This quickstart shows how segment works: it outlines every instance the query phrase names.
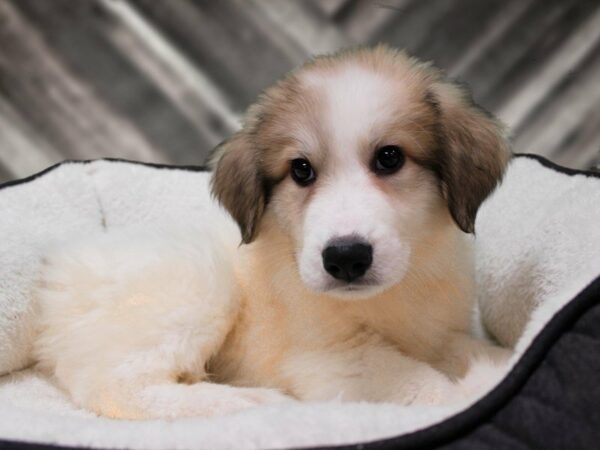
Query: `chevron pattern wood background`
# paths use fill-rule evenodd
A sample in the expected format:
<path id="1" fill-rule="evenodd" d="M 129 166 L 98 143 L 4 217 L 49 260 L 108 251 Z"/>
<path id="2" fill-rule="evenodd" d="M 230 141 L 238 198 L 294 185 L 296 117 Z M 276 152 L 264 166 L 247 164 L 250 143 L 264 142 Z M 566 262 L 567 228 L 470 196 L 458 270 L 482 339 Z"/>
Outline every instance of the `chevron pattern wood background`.
<path id="1" fill-rule="evenodd" d="M 470 85 L 476 101 L 506 122 L 513 130 L 515 151 L 542 154 L 558 163 L 577 168 L 593 168 L 600 164 L 600 2 L 596 0 L 288 0 L 0 0 L 0 181 L 26 176 L 60 160 L 114 157 L 178 164 L 201 164 L 211 148 L 237 128 L 240 114 L 262 89 L 313 54 L 333 51 L 346 46 L 387 42 L 443 67 L 449 75 Z"/>

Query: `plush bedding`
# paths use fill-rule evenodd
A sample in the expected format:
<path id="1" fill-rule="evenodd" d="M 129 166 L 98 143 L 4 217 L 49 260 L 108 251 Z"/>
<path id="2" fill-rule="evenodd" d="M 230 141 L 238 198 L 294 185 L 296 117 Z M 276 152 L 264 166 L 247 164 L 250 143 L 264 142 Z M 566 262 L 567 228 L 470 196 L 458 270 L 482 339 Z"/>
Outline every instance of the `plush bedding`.
<path id="1" fill-rule="evenodd" d="M 31 368 L 30 350 L 35 306 L 30 303 L 30 292 L 45 248 L 75 237 L 117 227 L 166 227 L 201 220 L 211 199 L 208 190 L 209 174 L 200 168 L 159 166 L 120 161 L 67 162 L 32 177 L 0 186 L 0 448 L 46 448 L 50 445 L 77 447 L 153 449 L 297 448 L 347 445 L 353 448 L 422 448 L 446 446 L 452 448 L 594 448 L 600 441 L 600 257 L 600 179 L 597 175 L 559 168 L 538 157 L 523 154 L 512 161 L 503 184 L 481 208 L 476 223 L 476 258 L 480 322 L 501 344 L 515 348 L 512 369 L 497 387 L 484 398 L 453 407 L 405 407 L 387 404 L 347 403 L 302 403 L 260 407 L 220 418 L 136 422 L 108 420 L 76 408 L 51 381 Z"/>

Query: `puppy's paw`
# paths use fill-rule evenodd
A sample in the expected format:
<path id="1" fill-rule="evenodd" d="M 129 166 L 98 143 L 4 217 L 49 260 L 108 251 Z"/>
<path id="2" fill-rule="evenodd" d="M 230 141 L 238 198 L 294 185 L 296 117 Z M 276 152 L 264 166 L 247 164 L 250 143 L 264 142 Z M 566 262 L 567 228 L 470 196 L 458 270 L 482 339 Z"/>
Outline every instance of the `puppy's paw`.
<path id="1" fill-rule="evenodd" d="M 212 416 L 233 414 L 247 409 L 263 405 L 284 403 L 293 401 L 293 399 L 274 389 L 258 388 L 242 388 L 228 387 L 227 391 L 211 399 L 208 398 L 202 399 L 191 407 L 186 408 L 182 411 L 175 412 L 171 417 L 190 416 Z"/>
<path id="2" fill-rule="evenodd" d="M 238 388 L 237 392 L 239 393 L 241 398 L 248 402 L 252 406 L 281 403 L 293 401 L 295 400 L 291 397 L 286 395 L 275 389 L 261 388 Z"/>
<path id="3" fill-rule="evenodd" d="M 274 389 L 258 388 L 244 388 L 212 383 L 198 383 L 190 385 L 182 385 L 170 384 L 147 387 L 137 395 L 134 391 L 128 398 L 133 402 L 140 414 L 133 417 L 146 419 L 151 418 L 162 418 L 173 419 L 181 417 L 210 417 L 230 414 L 261 405 L 282 403 L 293 401 L 293 399 Z"/>
<path id="4" fill-rule="evenodd" d="M 473 402 L 481 398 L 492 390 L 506 375 L 511 367 L 507 362 L 508 358 L 501 362 L 497 359 L 494 361 L 487 359 L 479 359 L 472 362 L 466 375 L 457 382 L 457 388 L 450 397 L 450 401 L 463 402 Z"/>
<path id="5" fill-rule="evenodd" d="M 409 383 L 404 382 L 400 388 L 395 390 L 395 394 L 391 401 L 402 405 L 421 406 L 432 406 L 445 404 L 447 399 L 456 389 L 456 384 L 443 374 L 432 369 L 422 373 L 420 377 Z"/>

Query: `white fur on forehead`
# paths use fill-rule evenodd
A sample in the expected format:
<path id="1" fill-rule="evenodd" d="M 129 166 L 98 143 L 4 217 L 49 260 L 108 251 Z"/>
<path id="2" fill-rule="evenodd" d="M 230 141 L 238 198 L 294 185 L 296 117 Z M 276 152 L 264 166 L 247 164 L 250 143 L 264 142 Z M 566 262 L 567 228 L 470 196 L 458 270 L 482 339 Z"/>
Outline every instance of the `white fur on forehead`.
<path id="1" fill-rule="evenodd" d="M 408 92 L 402 92 L 400 84 L 396 83 L 387 75 L 370 68 L 352 62 L 348 62 L 336 70 L 312 70 L 302 74 L 301 80 L 307 88 L 316 89 L 323 95 L 324 106 L 321 119 L 333 141 L 333 150 L 342 150 L 348 146 L 354 146 L 359 139 L 375 139 L 374 128 L 379 124 L 388 122 L 393 113 L 403 101 L 408 102 Z"/>

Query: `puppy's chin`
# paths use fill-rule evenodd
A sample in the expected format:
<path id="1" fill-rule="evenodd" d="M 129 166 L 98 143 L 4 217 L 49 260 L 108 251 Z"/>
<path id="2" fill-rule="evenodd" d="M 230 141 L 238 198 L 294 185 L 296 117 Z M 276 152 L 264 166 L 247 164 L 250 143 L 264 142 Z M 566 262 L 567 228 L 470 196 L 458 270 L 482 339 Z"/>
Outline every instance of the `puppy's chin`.
<path id="1" fill-rule="evenodd" d="M 402 277 L 394 280 L 390 280 L 386 283 L 382 283 L 368 278 L 349 283 L 336 280 L 327 274 L 323 273 L 317 276 L 313 275 L 304 278 L 301 271 L 301 278 L 306 288 L 312 293 L 342 300 L 355 301 L 359 301 L 368 300 L 377 296 L 392 286 L 400 282 Z"/>
<path id="2" fill-rule="evenodd" d="M 390 286 L 384 285 L 364 285 L 353 283 L 341 285 L 327 290 L 322 293 L 328 296 L 342 300 L 353 301 L 366 301 L 377 296 L 387 289 Z"/>

